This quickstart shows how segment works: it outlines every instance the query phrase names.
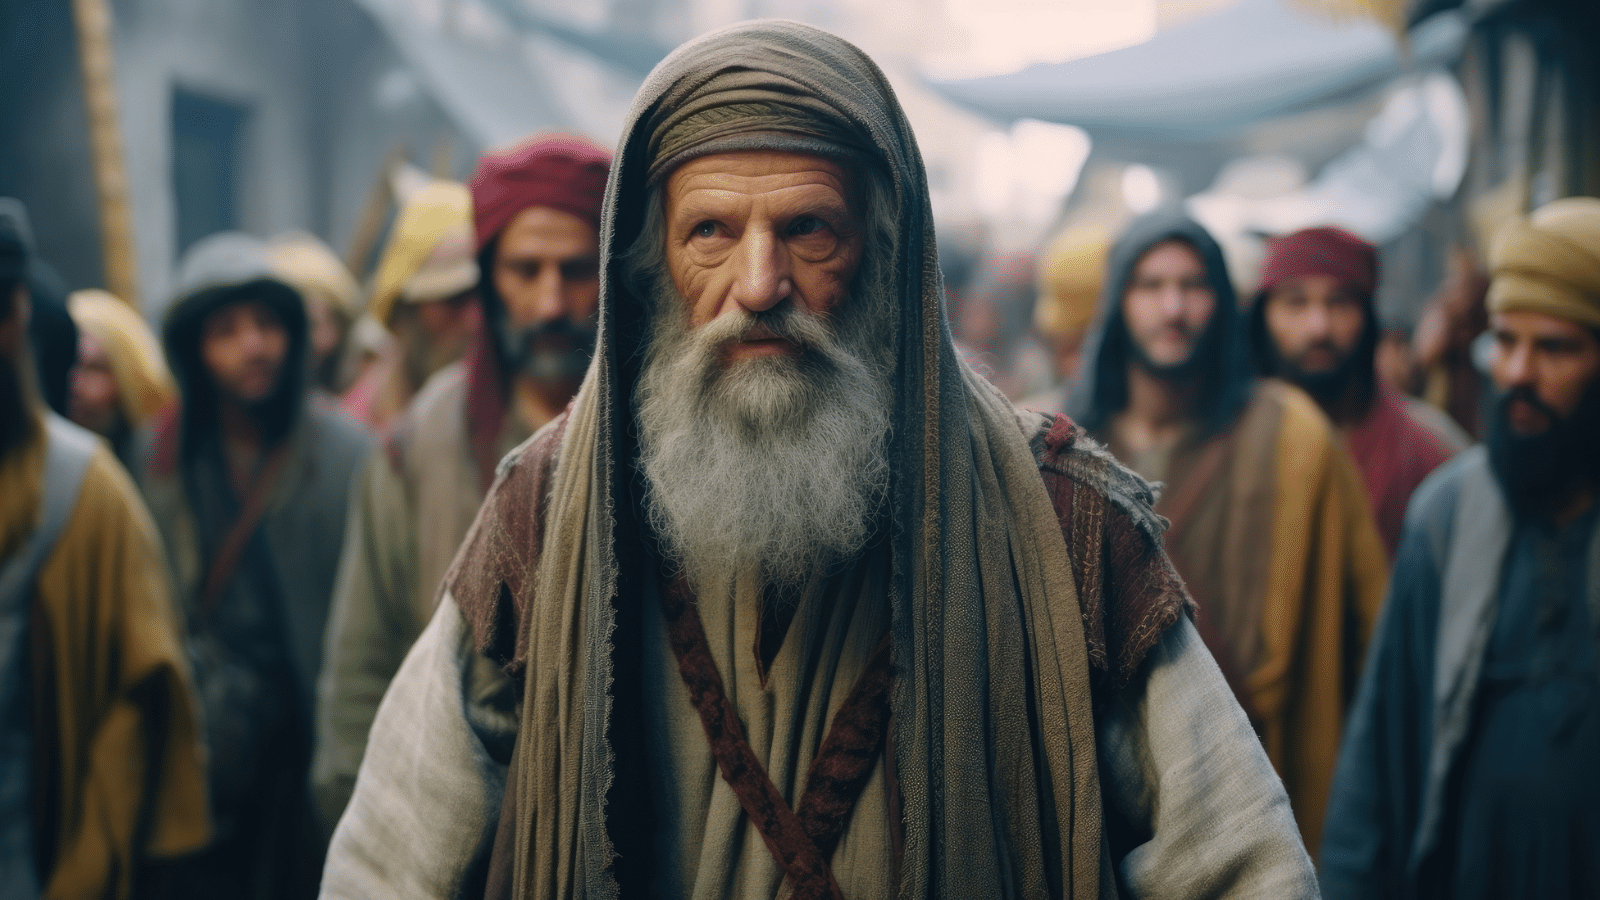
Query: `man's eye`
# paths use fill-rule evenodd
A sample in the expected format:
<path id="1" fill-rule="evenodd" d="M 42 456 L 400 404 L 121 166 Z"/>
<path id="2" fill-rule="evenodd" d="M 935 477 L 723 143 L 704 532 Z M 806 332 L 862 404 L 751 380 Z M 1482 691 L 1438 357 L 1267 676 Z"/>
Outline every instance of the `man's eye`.
<path id="1" fill-rule="evenodd" d="M 818 233 L 826 228 L 827 224 L 822 220 L 813 216 L 806 216 L 797 220 L 790 225 L 789 231 L 792 236 L 806 236 Z"/>
<path id="2" fill-rule="evenodd" d="M 707 239 L 714 237 L 717 231 L 716 223 L 709 221 L 697 224 L 691 231 L 691 235 L 696 238 Z"/>

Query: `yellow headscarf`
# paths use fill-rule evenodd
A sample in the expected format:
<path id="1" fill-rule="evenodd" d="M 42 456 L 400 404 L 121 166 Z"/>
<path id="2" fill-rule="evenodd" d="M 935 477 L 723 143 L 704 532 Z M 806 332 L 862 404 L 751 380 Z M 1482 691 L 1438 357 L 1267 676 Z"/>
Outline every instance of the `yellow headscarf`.
<path id="1" fill-rule="evenodd" d="M 70 314 L 79 328 L 95 337 L 106 347 L 114 380 L 117 386 L 121 410 L 129 426 L 136 429 L 175 398 L 175 387 L 158 342 L 146 321 L 133 308 L 104 290 L 90 289 L 71 293 L 68 301 Z"/>
<path id="2" fill-rule="evenodd" d="M 1037 281 L 1039 294 L 1034 317 L 1036 331 L 1047 337 L 1063 337 L 1087 328 L 1094 316 L 1105 272 L 1106 259 L 1110 243 L 1108 236 L 1097 231 L 1073 230 L 1058 235 L 1049 242 L 1040 256 Z"/>
<path id="3" fill-rule="evenodd" d="M 272 266 L 281 277 L 304 295 L 315 295 L 348 322 L 352 322 L 361 315 L 362 300 L 360 287 L 345 265 L 324 242 L 312 235 L 301 232 L 292 232 L 273 239 L 268 248 Z"/>
<path id="4" fill-rule="evenodd" d="M 388 326 L 396 301 L 423 302 L 445 299 L 476 285 L 478 269 L 474 255 L 474 239 L 471 196 L 464 184 L 448 181 L 433 181 L 406 202 L 395 221 L 391 237 L 378 268 L 370 311 L 374 319 Z"/>
<path id="5" fill-rule="evenodd" d="M 1490 312 L 1526 311 L 1547 314 L 1600 330 L 1600 198 L 1572 197 L 1550 202 L 1526 218 L 1517 218 L 1501 228 L 1489 257 L 1493 279 L 1486 301 Z"/>

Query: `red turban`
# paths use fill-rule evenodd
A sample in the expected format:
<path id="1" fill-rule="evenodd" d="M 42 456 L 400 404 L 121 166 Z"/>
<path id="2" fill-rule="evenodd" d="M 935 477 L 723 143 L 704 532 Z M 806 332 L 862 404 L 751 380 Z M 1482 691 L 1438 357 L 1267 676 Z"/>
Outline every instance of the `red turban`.
<path id="1" fill-rule="evenodd" d="M 1335 227 L 1317 227 L 1270 239 L 1266 243 L 1265 256 L 1259 293 L 1266 294 L 1287 281 L 1312 275 L 1324 275 L 1332 277 L 1370 301 L 1378 283 L 1378 253 L 1374 246 L 1356 235 Z"/>
<path id="2" fill-rule="evenodd" d="M 578 136 L 566 134 L 540 135 L 508 150 L 486 152 L 468 182 L 473 202 L 477 249 L 479 253 L 520 211 L 533 206 L 550 207 L 582 218 L 599 228 L 604 192 L 611 161 L 609 152 Z"/>

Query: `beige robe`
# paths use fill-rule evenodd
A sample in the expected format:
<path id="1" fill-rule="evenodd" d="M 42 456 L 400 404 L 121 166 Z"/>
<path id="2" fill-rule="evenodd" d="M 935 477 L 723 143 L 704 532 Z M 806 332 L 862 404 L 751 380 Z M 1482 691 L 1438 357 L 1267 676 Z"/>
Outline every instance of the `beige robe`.
<path id="1" fill-rule="evenodd" d="M 888 555 L 881 551 L 842 576 L 813 587 L 803 599 L 763 682 L 759 658 L 761 597 L 748 576 L 717 594 L 701 594 L 697 606 L 714 660 L 752 751 L 791 809 L 798 808 L 808 772 L 836 712 L 850 694 L 889 623 L 886 595 Z M 662 895 L 709 900 L 725 897 L 778 897 L 783 875 L 707 748 L 707 738 L 668 641 L 660 603 L 646 602 L 644 644 L 647 727 L 656 811 L 671 811 L 670 820 L 658 822 L 657 857 Z M 893 858 L 887 783 L 882 754 L 856 803 L 829 863 L 844 895 L 855 900 L 890 897 L 893 887 L 892 874 L 882 861 Z"/>
<path id="2" fill-rule="evenodd" d="M 441 370 L 425 385 L 382 448 L 372 454 L 354 483 L 341 563 L 327 629 L 324 665 L 318 688 L 316 745 L 311 777 L 314 798 L 324 826 L 330 833 L 350 796 L 378 704 L 405 655 L 433 613 L 442 579 L 475 517 L 484 493 L 466 425 L 467 381 L 465 365 L 459 361 Z M 502 456 L 528 435 L 516 416 L 506 416 L 498 443 Z"/>

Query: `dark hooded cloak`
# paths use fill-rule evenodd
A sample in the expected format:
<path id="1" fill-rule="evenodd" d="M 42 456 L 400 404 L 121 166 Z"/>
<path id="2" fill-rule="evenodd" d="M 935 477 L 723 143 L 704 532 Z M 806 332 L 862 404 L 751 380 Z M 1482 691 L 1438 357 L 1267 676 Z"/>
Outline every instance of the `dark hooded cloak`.
<path id="1" fill-rule="evenodd" d="M 1090 342 L 1085 351 L 1081 378 L 1068 389 L 1066 413 L 1092 434 L 1103 435 L 1113 417 L 1126 407 L 1129 338 L 1122 311 L 1122 301 L 1139 259 L 1155 245 L 1171 240 L 1183 241 L 1200 256 L 1217 303 L 1215 312 L 1195 352 L 1201 355 L 1194 363 L 1195 376 L 1205 380 L 1206 388 L 1198 392 L 1206 406 L 1196 412 L 1204 433 L 1214 433 L 1227 427 L 1249 402 L 1253 377 L 1248 344 L 1235 293 L 1220 246 L 1204 227 L 1176 210 L 1157 210 L 1132 221 L 1111 249 Z"/>

